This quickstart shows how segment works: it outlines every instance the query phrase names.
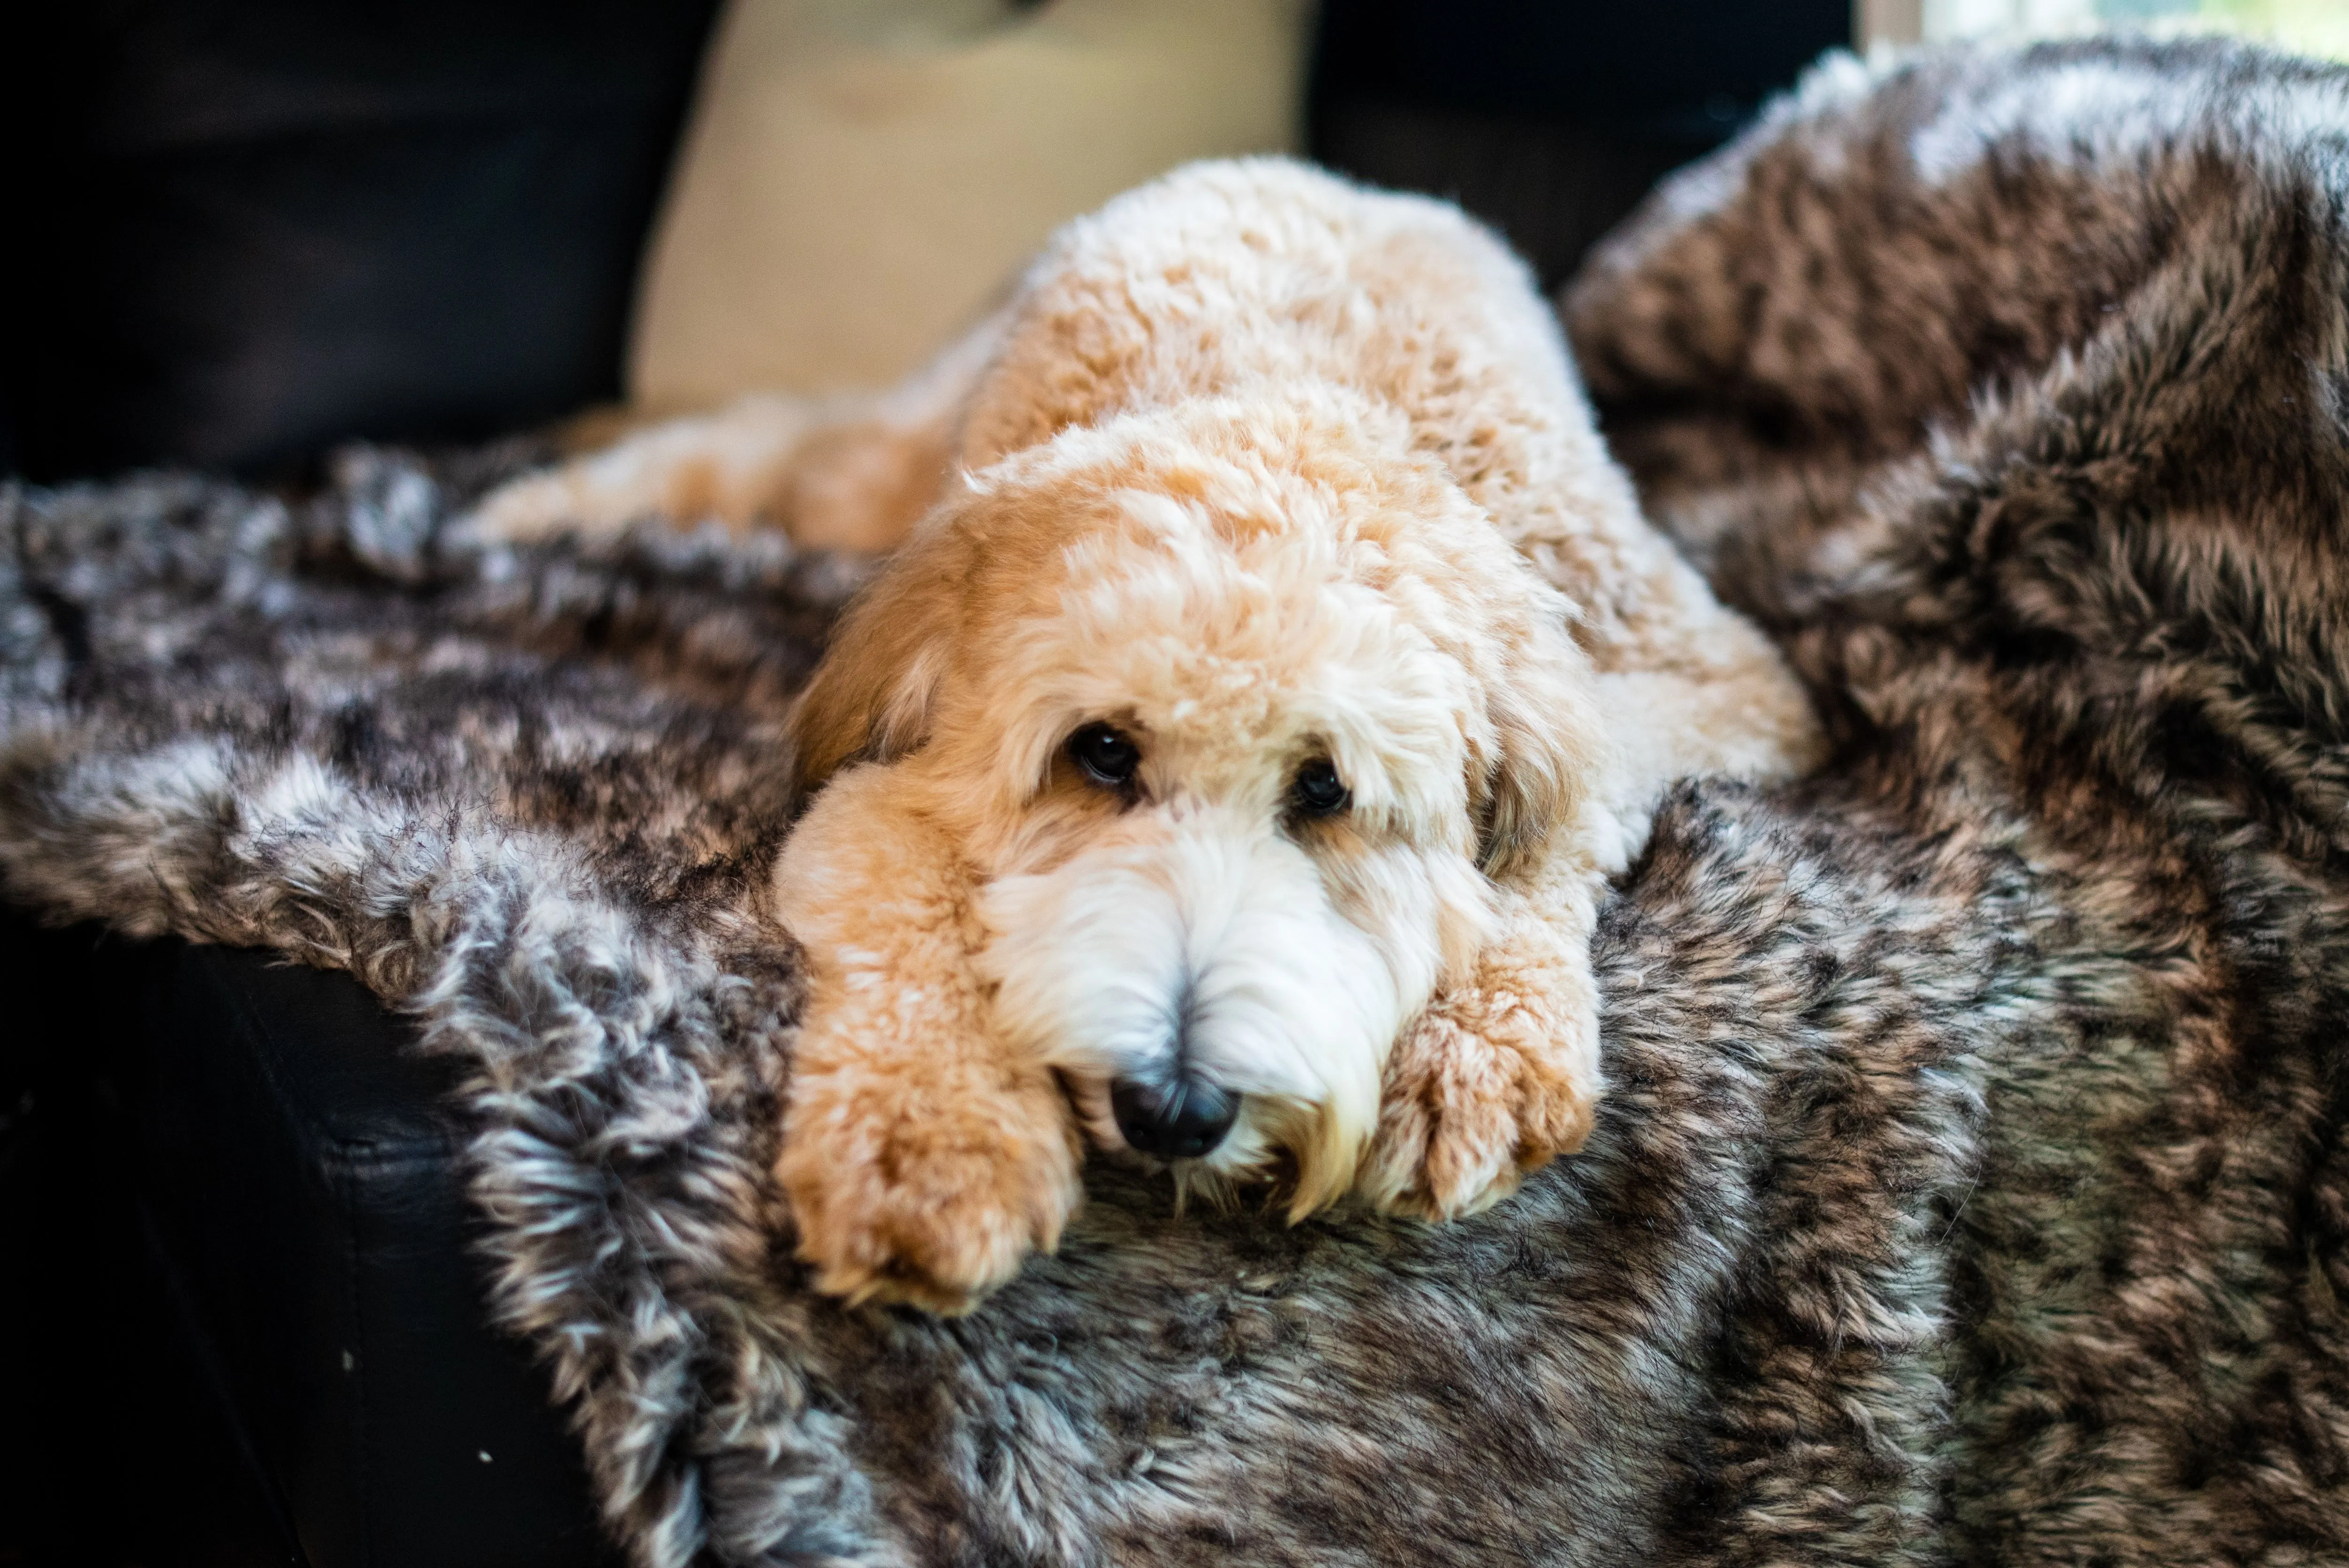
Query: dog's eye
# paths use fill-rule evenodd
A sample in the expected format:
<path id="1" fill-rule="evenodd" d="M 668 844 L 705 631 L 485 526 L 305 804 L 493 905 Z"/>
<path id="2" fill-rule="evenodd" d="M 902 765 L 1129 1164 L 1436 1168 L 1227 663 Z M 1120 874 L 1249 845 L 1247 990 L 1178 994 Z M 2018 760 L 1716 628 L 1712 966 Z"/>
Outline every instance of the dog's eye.
<path id="1" fill-rule="evenodd" d="M 1304 815 L 1327 816 L 1343 810 L 1350 802 L 1350 794 L 1332 763 L 1325 758 L 1315 758 L 1300 767 L 1292 783 L 1290 794 L 1294 809 Z"/>
<path id="2" fill-rule="evenodd" d="M 1106 787 L 1122 788 L 1132 781 L 1140 759 L 1139 748 L 1126 736 L 1110 725 L 1097 723 L 1081 727 L 1071 736 L 1068 745 L 1071 757 L 1091 779 Z"/>

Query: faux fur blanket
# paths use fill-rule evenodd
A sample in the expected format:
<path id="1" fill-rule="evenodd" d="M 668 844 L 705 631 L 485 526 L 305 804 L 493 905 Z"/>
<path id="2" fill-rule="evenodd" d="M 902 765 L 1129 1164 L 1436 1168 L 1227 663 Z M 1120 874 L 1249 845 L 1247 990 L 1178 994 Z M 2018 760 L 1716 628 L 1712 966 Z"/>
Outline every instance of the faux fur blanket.
<path id="1" fill-rule="evenodd" d="M 519 450 L 444 464 L 355 453 L 327 492 L 295 505 L 185 477 L 8 495 L 0 586 L 0 864 L 7 896 L 56 916 L 262 946 L 353 972 L 466 1067 L 474 1198 L 492 1226 L 496 1311 L 554 1367 L 615 1528 L 646 1565 L 712 1563 L 2310 1563 L 2349 1554 L 2349 1155 L 2342 1147 L 2349 900 L 2349 74 L 2209 46 L 2076 46 L 2008 57 L 1952 56 L 1878 79 L 1835 64 L 1737 145 L 1675 181 L 1589 267 L 1565 304 L 1592 389 L 1655 511 L 1789 647 L 1836 727 L 1837 757 L 1813 782 L 1767 792 L 1693 783 L 1671 803 L 1600 934 L 1609 1093 L 1591 1144 L 1481 1218 L 1448 1225 L 1175 1212 L 1167 1185 L 1102 1166 L 1065 1244 L 965 1320 L 841 1307 L 802 1291 L 767 1174 L 791 1048 L 794 958 L 749 912 L 789 806 L 777 719 L 853 570 L 765 542 L 643 536 L 605 552 L 468 551 L 444 522 Z"/>

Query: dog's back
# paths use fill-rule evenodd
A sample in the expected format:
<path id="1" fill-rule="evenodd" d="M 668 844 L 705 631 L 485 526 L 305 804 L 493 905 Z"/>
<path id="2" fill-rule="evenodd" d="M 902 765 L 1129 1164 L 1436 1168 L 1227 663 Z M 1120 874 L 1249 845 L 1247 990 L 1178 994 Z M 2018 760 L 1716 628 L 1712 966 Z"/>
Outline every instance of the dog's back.
<path id="1" fill-rule="evenodd" d="M 1745 621 L 1726 613 L 1681 555 L 1644 521 L 1628 480 L 1602 447 L 1556 321 L 1523 265 L 1500 240 L 1446 202 L 1362 188 L 1291 160 L 1262 158 L 1188 165 L 1064 227 L 1037 260 L 996 329 L 1002 335 L 962 415 L 958 450 L 968 469 L 1115 414 L 1253 388 L 1338 387 L 1391 407 L 1408 420 L 1413 449 L 1436 458 L 1535 567 L 1578 606 L 1577 636 L 1600 673 L 1681 678 L 1631 706 L 1661 701 L 1681 739 L 1698 746 L 1681 771 L 1803 748 L 1811 716 L 1773 650 Z"/>

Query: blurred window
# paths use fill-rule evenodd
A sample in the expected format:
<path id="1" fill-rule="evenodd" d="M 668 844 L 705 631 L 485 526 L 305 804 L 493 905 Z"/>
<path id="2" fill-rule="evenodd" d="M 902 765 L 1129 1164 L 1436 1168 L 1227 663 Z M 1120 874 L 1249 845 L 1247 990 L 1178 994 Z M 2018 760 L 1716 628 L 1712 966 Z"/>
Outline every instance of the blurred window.
<path id="1" fill-rule="evenodd" d="M 1930 43 L 1972 39 L 2023 39 L 2067 36 L 2122 28 L 2162 37 L 2217 33 L 2245 37 L 2305 54 L 2349 60 L 2349 0 L 1861 0 L 1860 25 L 1863 44 Z"/>

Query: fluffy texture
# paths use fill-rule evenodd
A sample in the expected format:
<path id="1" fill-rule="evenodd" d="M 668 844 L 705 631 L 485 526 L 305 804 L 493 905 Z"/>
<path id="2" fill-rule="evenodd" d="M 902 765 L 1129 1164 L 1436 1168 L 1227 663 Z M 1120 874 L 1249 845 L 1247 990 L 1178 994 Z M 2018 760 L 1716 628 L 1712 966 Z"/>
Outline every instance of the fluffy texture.
<path id="1" fill-rule="evenodd" d="M 463 1100 L 499 1315 L 545 1355 L 575 1416 L 614 1528 L 642 1563 L 2312 1563 L 2349 1554 L 2349 1159 L 2342 1140 L 2349 968 L 2344 380 L 2349 378 L 2349 86 L 2339 72 L 2216 48 L 2075 46 L 2010 58 L 1953 56 L 1876 82 L 1845 67 L 1664 195 L 1566 302 L 1600 409 L 1659 511 L 1704 544 L 1723 588 L 1777 627 L 1834 719 L 1836 756 L 1798 786 L 1694 785 L 1670 800 L 1597 933 L 1609 1093 L 1588 1144 L 1485 1214 L 1434 1227 L 1361 1215 L 1176 1214 L 1169 1184 L 1100 1161 L 1063 1243 L 963 1319 L 843 1305 L 807 1291 L 770 1172 L 799 974 L 755 918 L 789 766 L 774 740 L 839 582 L 769 535 L 451 556 L 434 542 L 475 480 L 372 458 L 308 508 L 181 479 L 9 497 L 0 577 L 0 855 L 8 897 L 59 914 L 267 946 L 355 972 L 470 1068 Z"/>
<path id="2" fill-rule="evenodd" d="M 1485 1208 L 1588 1134 L 1600 1087 L 1589 940 L 1604 879 L 1623 870 L 1666 786 L 1693 773 L 1783 779 L 1815 758 L 1816 720 L 1777 655 L 1649 525 L 1598 438 L 1553 319 L 1506 249 L 1446 204 L 1362 189 L 1286 160 L 1197 163 L 1121 197 L 1054 237 L 1003 309 L 918 379 L 862 410 L 809 410 L 769 398 L 657 429 L 491 495 L 477 525 L 500 541 L 611 531 L 644 512 L 777 521 L 801 542 L 895 543 L 877 523 L 935 500 L 840 626 L 793 718 L 802 782 L 821 791 L 776 864 L 774 911 L 805 951 L 810 986 L 788 1099 L 780 1176 L 823 1289 L 960 1310 L 1057 1240 L 1076 1201 L 1080 1124 L 1106 1150 L 1174 1157 L 1178 1181 L 1216 1196 L 1273 1177 L 1296 1217 L 1354 1192 L 1383 1210 L 1441 1219 Z M 1318 774 L 1332 802 L 1315 810 L 1300 793 Z"/>

